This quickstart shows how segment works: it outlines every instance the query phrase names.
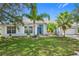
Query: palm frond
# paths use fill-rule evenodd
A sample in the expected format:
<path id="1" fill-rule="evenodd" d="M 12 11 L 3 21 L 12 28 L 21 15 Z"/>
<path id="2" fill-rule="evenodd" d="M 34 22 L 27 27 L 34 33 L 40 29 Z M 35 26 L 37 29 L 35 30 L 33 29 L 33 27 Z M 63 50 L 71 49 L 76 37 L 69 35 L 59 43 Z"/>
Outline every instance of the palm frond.
<path id="1" fill-rule="evenodd" d="M 39 17 L 46 18 L 47 16 L 48 20 L 50 20 L 50 16 L 48 14 L 44 13 L 39 15 L 41 16 Z"/>
<path id="2" fill-rule="evenodd" d="M 33 20 L 33 16 L 32 16 L 29 14 L 23 14 L 23 16 L 24 16 L 32 20 Z"/>
<path id="3" fill-rule="evenodd" d="M 43 18 L 39 15 L 38 15 L 36 20 L 38 21 L 41 20 L 43 21 Z"/>
<path id="4" fill-rule="evenodd" d="M 64 31 L 68 28 L 70 28 L 73 23 L 73 20 L 71 19 L 73 19 L 71 14 L 66 11 L 67 12 L 60 13 L 58 17 L 57 16 L 57 21 L 59 28 L 60 26 L 63 30 Z"/>

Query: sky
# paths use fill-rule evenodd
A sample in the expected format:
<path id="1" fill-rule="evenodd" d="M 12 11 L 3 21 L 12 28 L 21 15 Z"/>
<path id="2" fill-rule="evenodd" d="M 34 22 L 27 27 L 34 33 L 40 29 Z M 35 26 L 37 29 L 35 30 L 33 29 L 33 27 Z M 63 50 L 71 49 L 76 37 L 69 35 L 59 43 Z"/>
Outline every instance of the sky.
<path id="1" fill-rule="evenodd" d="M 37 6 L 38 14 L 46 13 L 50 15 L 51 20 L 56 20 L 57 15 L 61 12 L 66 11 L 70 12 L 75 8 L 74 4 L 64 3 L 38 3 Z"/>
<path id="2" fill-rule="evenodd" d="M 50 20 L 56 20 L 57 17 L 60 13 L 65 11 L 72 12 L 73 9 L 75 9 L 75 5 L 70 3 L 37 3 L 37 10 L 38 14 L 46 13 L 50 15 Z M 30 11 L 25 7 L 23 10 L 24 13 L 29 13 Z M 1 3 L 0 6 L 1 8 Z"/>
<path id="3" fill-rule="evenodd" d="M 56 20 L 57 16 L 58 15 L 62 12 L 64 11 L 68 11 L 69 13 L 72 12 L 72 11 L 75 7 L 75 5 L 70 3 L 37 3 L 37 10 L 38 14 L 46 13 L 50 15 L 50 20 Z M 26 10 L 25 8 L 25 12 L 28 13 L 30 13 Z"/>

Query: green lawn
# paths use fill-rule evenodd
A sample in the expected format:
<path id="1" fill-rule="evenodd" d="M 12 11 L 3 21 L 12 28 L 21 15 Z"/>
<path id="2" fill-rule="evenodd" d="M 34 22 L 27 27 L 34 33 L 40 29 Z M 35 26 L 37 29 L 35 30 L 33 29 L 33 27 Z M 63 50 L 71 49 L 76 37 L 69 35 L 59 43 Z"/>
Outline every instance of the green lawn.
<path id="1" fill-rule="evenodd" d="M 79 40 L 72 39 L 68 38 L 61 38 L 53 37 L 39 38 L 36 39 L 32 38 L 21 37 L 17 38 L 13 37 L 15 38 L 10 38 L 9 40 L 5 40 L 4 42 L 4 40 L 0 42 L 0 55 L 5 55 L 9 56 L 7 55 L 12 56 L 10 55 L 15 56 L 13 55 L 17 56 L 15 55 L 19 56 L 17 55 L 22 56 L 62 56 L 73 55 L 74 53 L 74 51 L 79 50 Z"/>

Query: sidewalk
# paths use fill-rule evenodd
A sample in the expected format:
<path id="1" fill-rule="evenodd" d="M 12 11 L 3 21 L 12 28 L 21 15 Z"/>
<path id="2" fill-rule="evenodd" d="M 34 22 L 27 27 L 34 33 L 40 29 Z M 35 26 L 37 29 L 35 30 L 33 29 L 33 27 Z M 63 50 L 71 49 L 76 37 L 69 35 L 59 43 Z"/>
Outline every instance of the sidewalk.
<path id="1" fill-rule="evenodd" d="M 79 40 L 79 35 L 67 35 L 65 36 L 69 37 Z"/>

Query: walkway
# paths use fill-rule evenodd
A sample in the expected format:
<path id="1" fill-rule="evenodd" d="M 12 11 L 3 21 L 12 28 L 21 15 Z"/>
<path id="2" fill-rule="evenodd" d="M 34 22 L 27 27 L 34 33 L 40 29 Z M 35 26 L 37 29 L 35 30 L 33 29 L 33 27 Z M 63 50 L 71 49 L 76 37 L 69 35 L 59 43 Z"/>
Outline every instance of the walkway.
<path id="1" fill-rule="evenodd" d="M 76 55 L 73 56 L 79 56 L 79 51 L 75 51 Z"/>

